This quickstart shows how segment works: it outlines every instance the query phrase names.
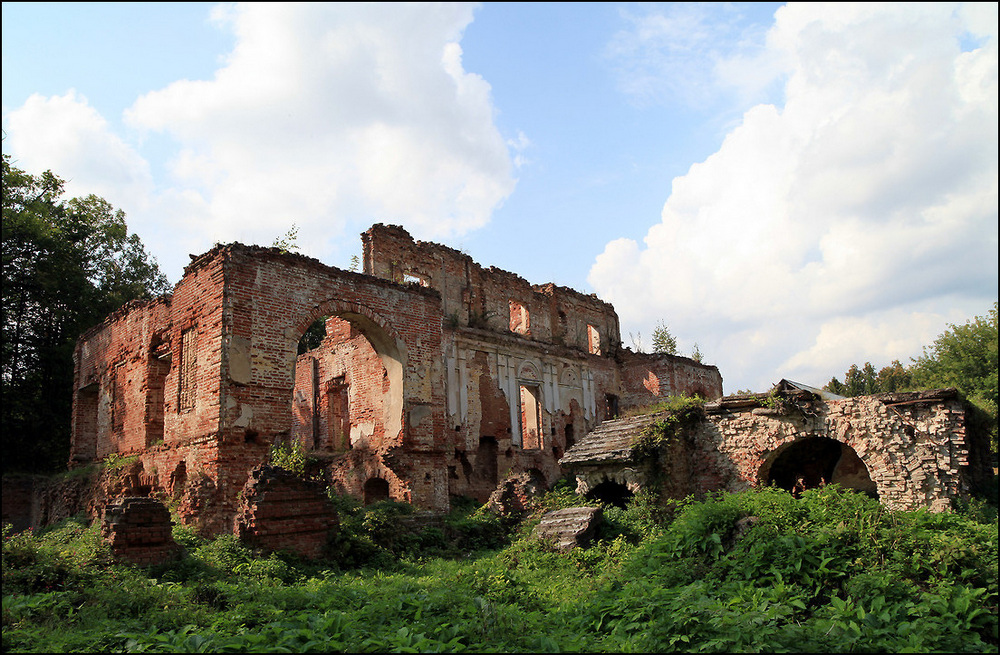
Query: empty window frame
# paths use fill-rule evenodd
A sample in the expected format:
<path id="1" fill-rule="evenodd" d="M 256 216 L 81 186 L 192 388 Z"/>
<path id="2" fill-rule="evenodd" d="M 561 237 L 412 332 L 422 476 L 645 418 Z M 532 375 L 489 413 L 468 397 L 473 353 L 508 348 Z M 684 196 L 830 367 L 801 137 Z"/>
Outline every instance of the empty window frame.
<path id="1" fill-rule="evenodd" d="M 519 334 L 530 336 L 530 317 L 527 307 L 517 301 L 509 300 L 510 314 L 510 320 L 509 327 L 510 331 Z"/>
<path id="2" fill-rule="evenodd" d="M 403 282 L 409 284 L 417 284 L 424 287 L 430 287 L 429 279 L 425 276 L 419 273 L 412 271 L 405 271 L 403 277 Z"/>
<path id="3" fill-rule="evenodd" d="M 521 444 L 523 449 L 530 450 L 543 449 L 543 435 L 542 418 L 540 396 L 540 387 L 536 384 L 520 384 L 521 424 Z"/>
<path id="4" fill-rule="evenodd" d="M 588 346 L 588 350 L 591 354 L 598 355 L 602 355 L 600 333 L 594 325 L 587 324 Z"/>
<path id="5" fill-rule="evenodd" d="M 181 352 L 178 385 L 178 411 L 189 411 L 194 408 L 196 395 L 196 356 L 197 352 L 196 339 L 196 333 L 194 327 L 182 332 L 181 341 Z"/>

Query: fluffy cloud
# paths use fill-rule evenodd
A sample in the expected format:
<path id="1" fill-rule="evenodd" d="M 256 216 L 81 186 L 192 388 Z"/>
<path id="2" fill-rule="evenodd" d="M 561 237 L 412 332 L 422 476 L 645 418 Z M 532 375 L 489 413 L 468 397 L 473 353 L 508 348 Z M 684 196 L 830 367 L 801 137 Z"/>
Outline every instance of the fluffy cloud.
<path id="1" fill-rule="evenodd" d="M 169 132 L 182 146 L 173 165 L 173 174 L 205 198 L 207 218 L 219 233 L 249 232 L 258 239 L 274 233 L 275 225 L 297 223 L 307 243 L 338 236 L 345 224 L 365 225 L 374 219 L 405 224 L 419 234 L 434 236 L 457 234 L 484 224 L 514 186 L 508 149 L 494 124 L 489 86 L 481 77 L 463 71 L 458 40 L 473 14 L 467 5 L 287 4 L 244 4 L 219 17 L 234 29 L 238 42 L 228 60 L 211 81 L 181 81 L 141 97 L 126 114 L 131 125 Z"/>
<path id="2" fill-rule="evenodd" d="M 997 69 L 996 6 L 964 8 L 940 5 L 803 5 L 779 8 L 758 62 L 773 62 L 776 68 L 762 77 L 785 75 L 784 104 L 751 107 L 713 155 L 674 181 L 659 223 L 651 227 L 642 245 L 627 239 L 609 243 L 592 268 L 590 281 L 602 296 L 615 303 L 625 324 L 649 325 L 664 317 L 678 336 L 698 335 L 699 348 L 721 367 L 729 390 L 747 386 L 759 388 L 793 372 L 822 377 L 800 380 L 821 385 L 855 361 L 881 363 L 919 353 L 948 322 L 984 313 L 997 294 Z"/>
<path id="3" fill-rule="evenodd" d="M 235 35 L 235 46 L 210 79 L 178 81 L 139 97 L 123 116 L 130 147 L 84 99 L 72 94 L 59 98 L 35 98 L 3 117 L 11 140 L 5 144 L 25 169 L 51 168 L 126 209 L 133 227 L 160 257 L 170 278 L 176 280 L 189 253 L 203 252 L 215 242 L 242 241 L 268 244 L 297 224 L 299 246 L 308 254 L 344 264 L 358 246 L 357 233 L 378 221 L 403 224 L 420 238 L 446 238 L 482 226 L 515 187 L 511 152 L 495 125 L 489 83 L 463 69 L 460 39 L 474 12 L 471 4 L 251 3 L 213 9 L 215 21 Z M 149 165 L 139 155 L 152 145 L 172 152 L 166 170 L 152 180 Z"/>
<path id="4" fill-rule="evenodd" d="M 143 206 L 153 186 L 149 165 L 133 147 L 114 134 L 107 121 L 80 95 L 71 89 L 66 95 L 46 98 L 36 94 L 29 97 L 23 106 L 4 115 L 6 145 L 15 156 L 15 166 L 33 172 L 49 170 L 66 179 L 66 191 L 71 196 L 94 194 L 116 198 L 117 203 L 136 209 Z"/>

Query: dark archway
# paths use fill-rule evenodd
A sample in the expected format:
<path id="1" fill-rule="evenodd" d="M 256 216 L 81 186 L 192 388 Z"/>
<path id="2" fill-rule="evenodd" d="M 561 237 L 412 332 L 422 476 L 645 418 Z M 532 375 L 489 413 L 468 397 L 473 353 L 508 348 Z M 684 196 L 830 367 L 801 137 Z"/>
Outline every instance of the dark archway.
<path id="1" fill-rule="evenodd" d="M 797 496 L 805 490 L 833 484 L 863 492 L 877 499 L 876 485 L 871 479 L 866 466 L 854 450 L 846 444 L 827 437 L 808 437 L 784 445 L 773 452 L 761 467 L 759 476 L 762 484 L 779 486 Z"/>
<path id="2" fill-rule="evenodd" d="M 363 502 L 366 505 L 390 499 L 389 483 L 385 480 L 381 478 L 371 478 L 365 482 L 363 492 Z"/>
<path id="3" fill-rule="evenodd" d="M 634 494 L 622 483 L 605 480 L 597 485 L 586 494 L 586 498 L 598 501 L 604 504 L 615 506 L 624 509 Z"/>

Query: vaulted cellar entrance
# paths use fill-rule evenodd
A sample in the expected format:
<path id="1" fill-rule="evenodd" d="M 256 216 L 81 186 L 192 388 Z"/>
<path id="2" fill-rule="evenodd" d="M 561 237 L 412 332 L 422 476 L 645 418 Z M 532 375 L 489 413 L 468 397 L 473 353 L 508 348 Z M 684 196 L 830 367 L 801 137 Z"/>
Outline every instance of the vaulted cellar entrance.
<path id="1" fill-rule="evenodd" d="M 609 480 L 604 480 L 598 484 L 586 493 L 586 498 L 624 509 L 629 501 L 634 495 L 625 484 Z"/>
<path id="2" fill-rule="evenodd" d="M 805 490 L 820 487 L 826 484 L 835 484 L 865 493 L 877 499 L 877 490 L 864 463 L 853 449 L 846 444 L 826 437 L 809 437 L 783 445 L 769 455 L 760 469 L 759 480 L 764 485 L 775 485 L 792 493 L 797 496 Z"/>

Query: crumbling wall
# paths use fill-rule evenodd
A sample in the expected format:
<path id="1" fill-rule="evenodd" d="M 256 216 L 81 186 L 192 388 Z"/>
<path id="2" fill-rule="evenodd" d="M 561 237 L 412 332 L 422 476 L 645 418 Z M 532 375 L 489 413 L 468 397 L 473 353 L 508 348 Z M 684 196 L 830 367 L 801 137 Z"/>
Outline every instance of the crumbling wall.
<path id="1" fill-rule="evenodd" d="M 260 466 L 251 471 L 241 495 L 240 509 L 234 528 L 235 533 L 243 544 L 270 552 L 282 550 L 292 552 L 309 559 L 320 558 L 340 522 L 322 484 L 304 480 L 281 468 L 272 466 Z"/>
<path id="2" fill-rule="evenodd" d="M 709 407 L 707 419 L 695 430 L 692 470 L 698 472 L 693 485 L 702 492 L 713 489 L 740 490 L 769 483 L 774 464 L 786 449 L 811 439 L 828 439 L 840 444 L 839 460 L 832 463 L 832 478 L 827 483 L 836 482 L 864 490 L 866 472 L 880 501 L 892 509 L 915 509 L 923 506 L 938 511 L 948 508 L 952 500 L 967 497 L 976 480 L 986 474 L 975 467 L 982 461 L 974 451 L 985 446 L 970 442 L 965 427 L 965 410 L 954 389 L 888 394 L 827 401 L 794 397 L 769 408 L 750 403 L 740 406 L 738 400 Z M 809 463 L 802 462 L 804 472 Z"/>
<path id="3" fill-rule="evenodd" d="M 163 413 L 162 336 L 169 322 L 170 299 L 165 297 L 150 301 L 135 301 L 124 306 L 82 336 L 74 352 L 74 383 L 75 397 L 72 429 L 76 438 L 71 442 L 70 465 L 79 466 L 100 459 L 111 453 L 137 453 L 164 438 Z"/>
<path id="4" fill-rule="evenodd" d="M 722 396 L 722 378 L 717 367 L 700 363 L 689 358 L 665 353 L 649 354 L 638 354 L 625 351 L 621 354 L 622 366 L 622 409 L 650 405 L 667 400 L 672 396 L 698 396 L 706 400 L 715 400 Z"/>
<path id="5" fill-rule="evenodd" d="M 552 345 L 542 346 L 529 339 L 469 329 L 451 332 L 445 359 L 448 395 L 447 414 L 449 432 L 454 435 L 453 458 L 448 464 L 451 494 L 468 495 L 484 502 L 496 486 L 497 481 L 510 473 L 535 471 L 551 486 L 562 474 L 558 460 L 573 443 L 607 416 L 605 396 L 617 394 L 619 387 L 617 368 L 613 359 L 584 353 L 576 349 Z"/>
<path id="6" fill-rule="evenodd" d="M 182 548 L 173 540 L 170 513 L 162 503 L 155 499 L 147 497 L 129 497 L 110 504 L 105 508 L 102 526 L 102 535 L 109 545 L 113 556 L 137 565 L 146 566 L 163 563 L 178 557 Z"/>
<path id="7" fill-rule="evenodd" d="M 552 284 L 532 285 L 516 274 L 493 267 L 485 269 L 465 254 L 443 245 L 414 240 L 403 227 L 377 224 L 363 234 L 364 270 L 367 274 L 401 283 L 408 281 L 436 289 L 442 296 L 442 316 L 454 327 L 467 327 L 514 333 L 531 340 L 568 346 L 588 352 L 607 355 L 615 352 L 621 343 L 618 319 L 613 307 L 593 294 L 586 294 Z M 591 348 L 588 325 L 600 333 L 596 350 Z"/>

